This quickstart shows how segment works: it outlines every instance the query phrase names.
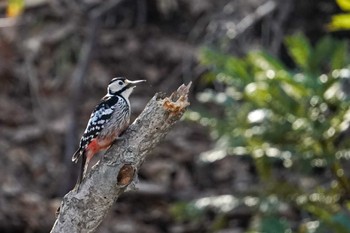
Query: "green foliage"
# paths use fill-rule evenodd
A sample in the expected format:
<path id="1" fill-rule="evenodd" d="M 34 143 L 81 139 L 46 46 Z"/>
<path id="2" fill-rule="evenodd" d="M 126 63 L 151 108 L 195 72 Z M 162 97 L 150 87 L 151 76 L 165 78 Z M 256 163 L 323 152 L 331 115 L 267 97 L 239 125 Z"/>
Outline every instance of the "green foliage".
<path id="1" fill-rule="evenodd" d="M 289 52 L 299 69 L 307 73 L 317 75 L 321 74 L 330 70 L 339 69 L 343 68 L 346 64 L 347 50 L 347 43 L 344 41 L 338 41 L 335 44 L 335 40 L 328 36 L 321 39 L 317 44 L 315 48 L 311 48 L 311 46 L 309 42 L 305 36 L 301 34 L 297 34 L 296 36 L 286 38 L 286 44 L 289 48 Z M 324 71 L 324 68 L 329 69 Z"/>
<path id="2" fill-rule="evenodd" d="M 350 232 L 350 221 L 346 206 L 339 201 L 350 194 L 350 184 L 342 163 L 349 159 L 350 139 L 345 136 L 350 124 L 350 95 L 346 90 L 350 77 L 350 71 L 346 66 L 349 62 L 347 43 L 328 37 L 323 38 L 314 46 L 301 34 L 286 38 L 286 46 L 296 68 L 291 69 L 278 59 L 262 51 L 255 51 L 242 58 L 233 57 L 210 49 L 204 49 L 201 54 L 201 61 L 211 69 L 206 81 L 219 83 L 222 88 L 218 91 L 209 90 L 198 95 L 198 100 L 204 103 L 215 103 L 224 111 L 223 116 L 213 116 L 204 110 L 188 114 L 188 119 L 196 120 L 210 127 L 213 138 L 218 142 L 214 152 L 220 151 L 230 155 L 248 155 L 252 160 L 265 190 L 259 192 L 260 206 L 264 206 L 264 199 L 271 196 L 276 197 L 278 206 L 282 203 L 295 207 L 311 216 L 312 221 L 305 219 L 298 227 L 298 232 Z M 288 220 L 279 217 L 279 208 L 267 207 L 269 211 L 260 209 L 261 216 L 259 223 L 260 228 L 254 228 L 259 232 L 291 232 Z M 290 175 L 293 181 L 284 180 L 275 175 L 281 169 Z M 313 176 L 314 169 L 322 169 L 330 174 L 327 178 L 320 176 Z M 305 185 L 302 181 L 311 177 L 315 182 L 314 186 Z M 283 168 L 277 168 L 275 164 L 282 164 Z M 320 185 L 321 180 L 328 185 Z"/>
<path id="3" fill-rule="evenodd" d="M 333 16 L 332 17 L 331 21 L 328 25 L 328 29 L 332 31 L 343 30 L 349 30 L 350 28 L 350 14 L 348 13 L 343 13 L 341 14 L 337 14 Z M 343 11 L 348 12 L 350 11 L 350 0 L 336 0 L 336 1 L 338 5 Z"/>
<path id="4" fill-rule="evenodd" d="M 287 38 L 286 41 L 287 46 L 290 48 L 290 54 L 298 66 L 302 68 L 303 69 L 308 70 L 310 65 L 309 63 L 312 49 L 310 44 L 306 37 L 302 34 L 299 34 L 299 35 L 292 37 Z"/>

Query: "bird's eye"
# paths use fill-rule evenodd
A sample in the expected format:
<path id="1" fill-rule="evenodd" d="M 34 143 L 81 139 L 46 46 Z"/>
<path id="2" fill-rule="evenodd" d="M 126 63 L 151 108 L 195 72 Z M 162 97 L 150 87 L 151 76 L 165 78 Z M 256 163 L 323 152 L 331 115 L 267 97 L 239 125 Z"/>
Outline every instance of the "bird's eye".
<path id="1" fill-rule="evenodd" d="M 124 84 L 122 83 L 124 82 L 120 81 L 118 83 L 120 86 Z"/>

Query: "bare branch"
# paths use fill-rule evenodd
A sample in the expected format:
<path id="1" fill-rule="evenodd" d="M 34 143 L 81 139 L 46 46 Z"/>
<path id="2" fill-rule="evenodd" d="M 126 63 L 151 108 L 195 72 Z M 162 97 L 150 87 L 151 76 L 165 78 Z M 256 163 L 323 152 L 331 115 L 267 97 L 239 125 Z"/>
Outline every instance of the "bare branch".
<path id="1" fill-rule="evenodd" d="M 141 114 L 129 127 L 121 139 L 116 142 L 105 154 L 99 163 L 93 167 L 81 184 L 78 192 L 72 191 L 65 195 L 61 204 L 59 215 L 50 233 L 72 232 L 94 232 L 117 199 L 135 179 L 137 176 L 137 172 L 147 155 L 169 131 L 172 125 L 180 119 L 189 103 L 188 100 L 188 94 L 191 83 L 186 86 L 182 85 L 169 97 L 162 98 L 158 93 L 151 99 Z"/>

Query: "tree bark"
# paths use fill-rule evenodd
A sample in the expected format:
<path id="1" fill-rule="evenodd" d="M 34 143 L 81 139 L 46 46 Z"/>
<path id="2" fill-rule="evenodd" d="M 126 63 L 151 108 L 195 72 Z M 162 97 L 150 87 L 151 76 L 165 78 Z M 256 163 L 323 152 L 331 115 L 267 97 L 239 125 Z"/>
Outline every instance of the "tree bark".
<path id="1" fill-rule="evenodd" d="M 98 164 L 95 165 L 82 181 L 78 192 L 73 190 L 64 196 L 57 219 L 50 233 L 57 233 L 68 232 L 73 233 L 84 232 L 95 232 L 97 228 L 118 198 L 132 182 L 133 184 L 137 178 L 137 172 L 147 155 L 159 142 L 167 133 L 173 125 L 180 119 L 189 103 L 188 100 L 188 94 L 191 83 L 186 86 L 182 85 L 168 97 L 163 97 L 158 93 L 149 101 L 144 110 L 140 115 L 128 128 L 122 136 L 105 154 Z"/>

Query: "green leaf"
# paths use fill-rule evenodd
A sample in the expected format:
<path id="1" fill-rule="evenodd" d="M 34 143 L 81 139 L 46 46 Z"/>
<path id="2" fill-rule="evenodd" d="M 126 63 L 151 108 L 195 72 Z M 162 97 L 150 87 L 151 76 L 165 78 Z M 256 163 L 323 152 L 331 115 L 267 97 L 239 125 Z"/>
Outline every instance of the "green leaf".
<path id="1" fill-rule="evenodd" d="M 350 11 L 350 0 L 336 0 L 337 3 L 340 8 L 345 11 Z"/>
<path id="2" fill-rule="evenodd" d="M 311 67 L 313 73 L 317 73 L 318 74 L 323 72 L 321 71 L 328 72 L 329 72 L 330 68 L 331 67 L 327 67 L 330 56 L 331 57 L 333 50 L 335 46 L 335 41 L 330 38 L 332 37 L 326 36 L 325 36 L 317 43 L 313 52 L 310 58 L 310 69 Z"/>
<path id="3" fill-rule="evenodd" d="M 261 108 L 262 108 L 266 107 L 271 100 L 272 96 L 271 97 L 270 89 L 267 83 L 263 82 L 253 82 L 246 86 L 244 94 L 248 101 L 251 101 Z"/>
<path id="4" fill-rule="evenodd" d="M 235 58 L 233 57 L 229 57 L 226 62 L 224 67 L 226 72 L 230 75 L 236 77 L 238 77 L 245 80 L 250 81 L 252 80 L 252 75 L 248 73 L 248 68 L 246 62 L 242 59 Z"/>
<path id="5" fill-rule="evenodd" d="M 343 30 L 347 30 L 350 29 L 350 14 L 337 14 L 333 16 L 332 15 L 331 23 L 327 25 L 328 29 L 331 31 Z"/>
<path id="6" fill-rule="evenodd" d="M 331 70 L 344 68 L 347 62 L 347 45 L 346 41 L 340 41 L 329 36 L 326 36 L 319 41 L 316 45 L 311 57 L 311 64 L 312 72 L 317 73 L 329 73 Z"/>
<path id="7" fill-rule="evenodd" d="M 331 68 L 332 70 L 344 68 L 348 63 L 348 58 L 347 60 L 348 54 L 348 45 L 346 41 L 338 41 L 333 51 L 333 55 L 331 58 Z"/>
<path id="8" fill-rule="evenodd" d="M 310 56 L 312 52 L 312 49 L 310 44 L 306 37 L 302 34 L 295 34 L 297 35 L 287 37 L 285 41 L 286 42 L 288 51 L 290 55 L 293 59 L 296 64 L 297 65 L 302 69 L 306 71 L 310 70 L 309 69 L 309 62 Z"/>
<path id="9" fill-rule="evenodd" d="M 249 73 L 249 69 L 245 60 L 226 55 L 217 51 L 207 48 L 201 50 L 199 57 L 200 61 L 204 64 L 211 66 L 212 70 L 215 72 L 217 81 L 223 82 L 229 85 L 234 85 L 241 88 L 248 83 L 252 81 L 253 75 Z"/>
<path id="10" fill-rule="evenodd" d="M 256 69 L 264 71 L 272 70 L 273 71 L 285 70 L 286 68 L 279 60 L 273 57 L 265 52 L 261 51 L 256 51 L 248 54 L 248 61 L 252 63 Z"/>

